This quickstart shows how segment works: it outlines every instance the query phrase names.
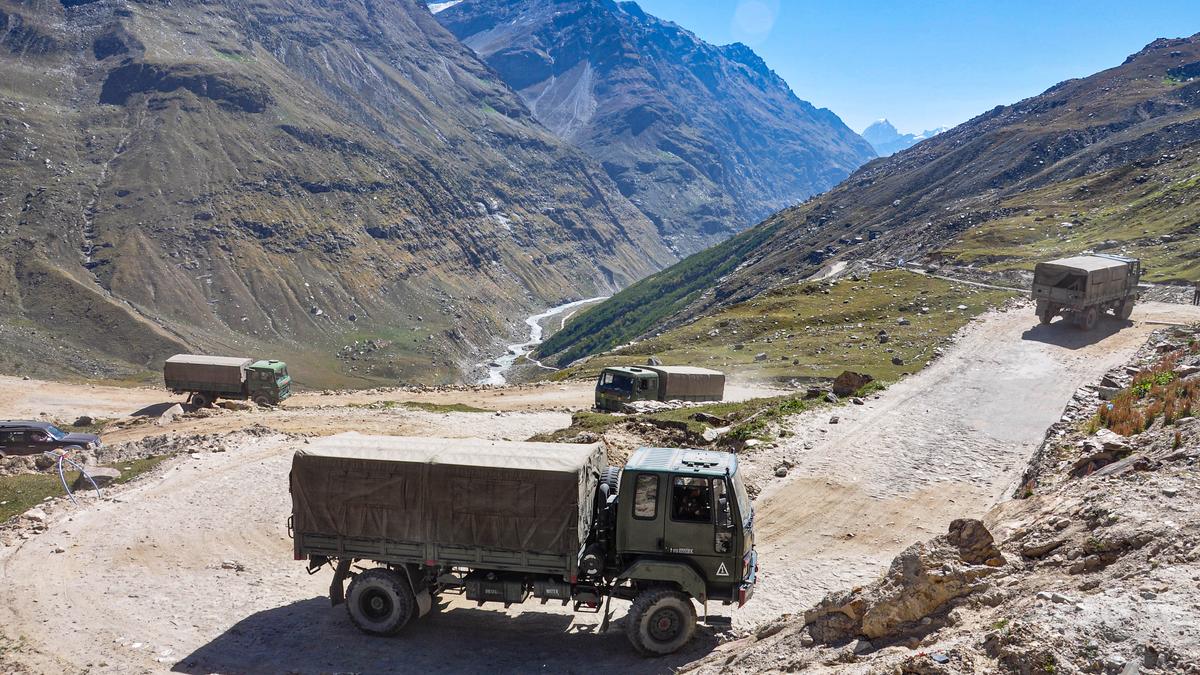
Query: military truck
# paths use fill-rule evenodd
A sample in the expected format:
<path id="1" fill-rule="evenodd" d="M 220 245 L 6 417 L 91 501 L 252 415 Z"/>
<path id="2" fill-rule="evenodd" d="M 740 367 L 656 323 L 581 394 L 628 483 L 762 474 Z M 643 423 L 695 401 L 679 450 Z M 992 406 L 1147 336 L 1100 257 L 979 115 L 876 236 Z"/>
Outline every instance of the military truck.
<path id="1" fill-rule="evenodd" d="M 276 360 L 256 360 L 248 358 L 178 354 L 167 359 L 164 365 L 164 379 L 166 388 L 177 394 L 187 393 L 191 404 L 201 407 L 210 406 L 220 398 L 243 400 L 252 400 L 260 406 L 276 405 L 290 396 L 290 379 L 285 362 Z"/>
<path id="2" fill-rule="evenodd" d="M 1138 287 L 1142 270 L 1138 259 L 1108 254 L 1089 254 L 1039 263 L 1035 266 L 1032 297 L 1036 302 L 1036 313 L 1042 324 L 1049 324 L 1058 314 L 1067 317 L 1075 324 L 1087 330 L 1094 328 L 1102 312 L 1110 311 L 1121 320 L 1129 319 L 1138 296 Z"/>
<path id="3" fill-rule="evenodd" d="M 709 602 L 741 606 L 751 597 L 758 569 L 752 529 L 754 514 L 735 454 L 673 448 L 640 448 L 622 469 L 608 466 L 601 445 L 370 436 L 348 433 L 315 440 L 295 453 L 289 478 L 293 511 L 288 523 L 296 560 L 307 560 L 310 574 L 328 564 L 334 569 L 329 594 L 334 606 L 345 602 L 351 623 L 370 635 L 391 635 L 428 613 L 441 597 L 457 595 L 476 603 L 508 606 L 532 599 L 572 604 L 573 611 L 604 612 L 600 631 L 607 629 L 612 598 L 631 602 L 624 633 L 637 650 L 651 656 L 675 652 L 690 640 L 697 622 L 696 602 L 703 608 L 706 622 L 719 623 L 707 614 Z"/>
<path id="4" fill-rule="evenodd" d="M 620 410 L 625 403 L 640 400 L 670 401 L 675 400 L 697 402 L 722 400 L 725 382 L 725 375 L 718 371 L 703 368 L 683 366 L 606 367 L 598 376 L 595 392 L 595 406 L 602 410 Z"/>

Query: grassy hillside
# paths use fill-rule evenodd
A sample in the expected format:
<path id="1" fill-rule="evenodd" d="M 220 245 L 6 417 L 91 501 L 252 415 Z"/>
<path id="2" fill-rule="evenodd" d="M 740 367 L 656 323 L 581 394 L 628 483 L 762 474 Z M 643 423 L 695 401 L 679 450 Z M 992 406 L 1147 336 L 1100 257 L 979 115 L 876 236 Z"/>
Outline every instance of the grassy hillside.
<path id="1" fill-rule="evenodd" d="M 733 271 L 739 262 L 773 233 L 780 221 L 770 221 L 690 257 L 659 273 L 636 283 L 606 301 L 578 315 L 562 330 L 551 337 L 540 347 L 538 354 L 549 363 L 563 365 L 589 354 L 600 352 L 625 343 L 651 330 L 695 300 L 725 275 Z"/>
<path id="2" fill-rule="evenodd" d="M 552 376 L 556 379 L 595 376 L 604 366 L 643 363 L 651 355 L 668 365 L 693 365 L 720 369 L 735 379 L 782 382 L 835 377 L 846 369 L 869 374 L 881 381 L 892 381 L 923 366 L 941 343 L 975 316 L 1006 301 L 1013 294 L 1003 291 L 983 289 L 919 275 L 901 269 L 877 272 L 859 280 L 849 279 L 827 283 L 803 283 L 782 287 L 753 300 L 729 306 L 689 324 L 581 362 Z M 879 331 L 887 332 L 887 342 L 880 342 Z"/>

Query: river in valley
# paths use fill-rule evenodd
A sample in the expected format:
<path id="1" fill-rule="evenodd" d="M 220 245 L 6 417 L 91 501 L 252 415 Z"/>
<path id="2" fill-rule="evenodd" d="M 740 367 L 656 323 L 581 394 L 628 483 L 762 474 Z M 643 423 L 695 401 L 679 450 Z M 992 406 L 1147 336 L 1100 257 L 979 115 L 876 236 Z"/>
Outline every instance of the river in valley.
<path id="1" fill-rule="evenodd" d="M 480 381 L 481 384 L 502 385 L 508 383 L 507 374 L 519 360 L 529 355 L 543 340 L 544 331 L 543 322 L 554 317 L 562 315 L 560 322 L 560 329 L 567 319 L 583 306 L 605 300 L 609 296 L 602 296 L 563 304 L 528 317 L 525 322 L 529 329 L 529 341 L 509 345 L 505 354 L 489 362 L 487 375 Z M 537 365 L 542 365 L 533 359 L 530 360 Z"/>

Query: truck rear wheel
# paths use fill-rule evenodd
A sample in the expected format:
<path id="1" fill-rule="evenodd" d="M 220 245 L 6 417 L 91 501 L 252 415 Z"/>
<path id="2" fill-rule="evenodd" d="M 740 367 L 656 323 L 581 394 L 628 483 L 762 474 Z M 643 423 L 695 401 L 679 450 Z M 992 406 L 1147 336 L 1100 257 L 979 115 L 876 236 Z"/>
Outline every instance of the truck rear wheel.
<path id="1" fill-rule="evenodd" d="M 387 568 L 375 568 L 357 575 L 349 585 L 346 606 L 351 622 L 362 631 L 370 635 L 389 636 L 398 633 L 408 622 L 415 612 L 416 603 L 411 587 L 403 576 Z"/>
<path id="2" fill-rule="evenodd" d="M 190 400 L 191 404 L 198 408 L 206 408 L 212 406 L 214 399 L 211 395 L 202 392 L 192 393 Z"/>
<path id="3" fill-rule="evenodd" d="M 665 588 L 654 588 L 642 592 L 634 600 L 625 621 L 626 636 L 637 651 L 647 655 L 664 655 L 672 653 L 683 647 L 693 637 L 697 619 L 695 609 L 688 594 Z"/>
<path id="4" fill-rule="evenodd" d="M 1087 331 L 1094 329 L 1098 322 L 1099 317 L 1099 313 L 1096 307 L 1092 306 L 1087 308 L 1083 313 L 1081 327 Z"/>

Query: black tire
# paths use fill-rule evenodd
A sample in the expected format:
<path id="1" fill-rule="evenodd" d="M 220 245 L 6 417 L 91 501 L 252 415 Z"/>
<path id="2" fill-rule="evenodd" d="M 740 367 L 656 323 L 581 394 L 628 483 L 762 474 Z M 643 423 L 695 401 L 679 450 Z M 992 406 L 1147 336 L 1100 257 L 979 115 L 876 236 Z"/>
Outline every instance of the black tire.
<path id="1" fill-rule="evenodd" d="M 1094 329 L 1098 322 L 1099 317 L 1099 313 L 1096 307 L 1092 306 L 1087 308 L 1084 312 L 1082 319 L 1081 326 L 1085 331 L 1090 331 Z"/>
<path id="2" fill-rule="evenodd" d="M 200 392 L 191 394 L 190 403 L 197 408 L 204 408 L 211 407 L 214 401 L 213 397 L 206 393 Z"/>
<path id="3" fill-rule="evenodd" d="M 1131 299 L 1125 299 L 1119 307 L 1116 314 L 1119 319 L 1124 320 L 1129 320 L 1133 311 L 1135 302 Z"/>
<path id="4" fill-rule="evenodd" d="M 269 407 L 273 405 L 269 397 L 260 394 L 260 395 L 254 397 L 253 402 L 257 405 L 261 407 Z"/>
<path id="5" fill-rule="evenodd" d="M 608 493 L 610 496 L 617 495 L 619 490 L 619 479 L 621 470 L 620 467 L 607 467 L 601 476 L 601 484 L 608 485 Z"/>
<path id="6" fill-rule="evenodd" d="M 647 656 L 660 656 L 676 652 L 690 641 L 695 631 L 697 618 L 694 606 L 688 594 L 667 588 L 654 588 L 642 592 L 634 600 L 625 621 L 625 634 L 637 651 Z"/>
<path id="7" fill-rule="evenodd" d="M 408 581 L 403 575 L 387 568 L 374 568 L 357 575 L 350 583 L 346 599 L 347 612 L 352 623 L 363 632 L 371 635 L 388 636 L 397 634 L 416 613 L 415 599 Z"/>

